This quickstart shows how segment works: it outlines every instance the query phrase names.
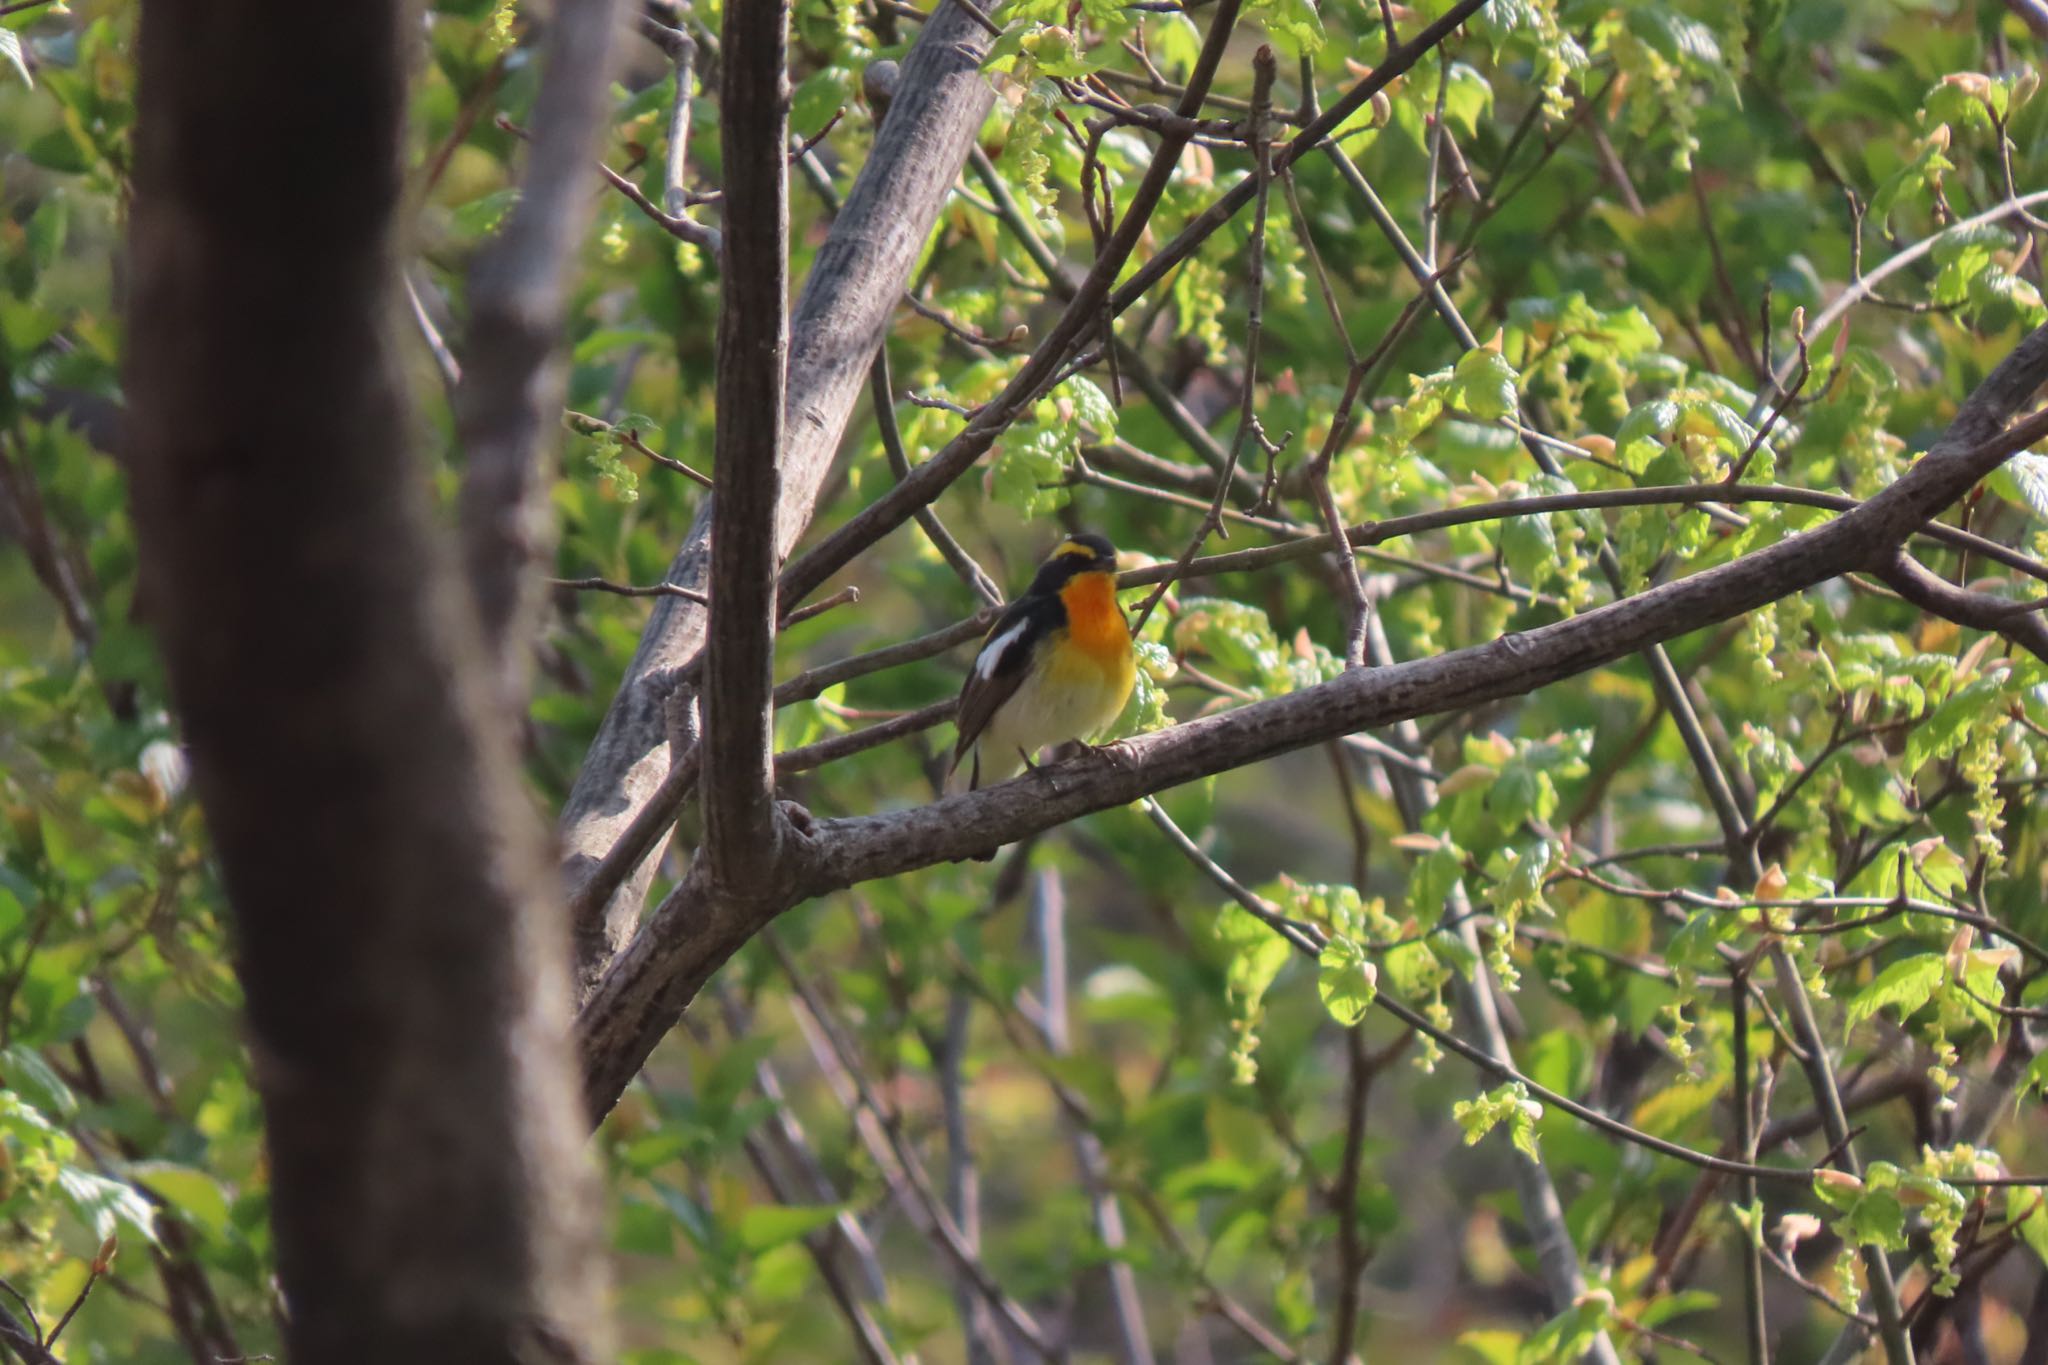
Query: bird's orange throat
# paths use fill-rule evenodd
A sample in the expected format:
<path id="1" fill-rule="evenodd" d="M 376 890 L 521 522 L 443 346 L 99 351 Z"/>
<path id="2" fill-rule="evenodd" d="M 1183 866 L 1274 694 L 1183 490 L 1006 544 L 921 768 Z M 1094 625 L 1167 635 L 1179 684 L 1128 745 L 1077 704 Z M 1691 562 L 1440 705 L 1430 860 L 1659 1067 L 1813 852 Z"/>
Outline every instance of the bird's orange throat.
<path id="1" fill-rule="evenodd" d="M 1130 639 L 1127 623 L 1117 601 L 1113 574 L 1104 572 L 1090 572 L 1077 575 L 1060 589 L 1060 596 L 1067 613 L 1070 638 L 1074 644 L 1107 665 L 1120 661 L 1130 648 Z"/>

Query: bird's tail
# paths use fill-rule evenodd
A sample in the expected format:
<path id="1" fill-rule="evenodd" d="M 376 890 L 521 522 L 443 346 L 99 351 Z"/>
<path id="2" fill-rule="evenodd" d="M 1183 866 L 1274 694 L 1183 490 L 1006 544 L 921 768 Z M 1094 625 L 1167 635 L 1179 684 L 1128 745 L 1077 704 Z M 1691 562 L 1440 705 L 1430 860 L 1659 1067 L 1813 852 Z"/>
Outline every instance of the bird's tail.
<path id="1" fill-rule="evenodd" d="M 957 795 L 977 789 L 980 784 L 980 748 L 976 746 L 971 755 L 956 755 L 944 785 L 944 795 Z"/>

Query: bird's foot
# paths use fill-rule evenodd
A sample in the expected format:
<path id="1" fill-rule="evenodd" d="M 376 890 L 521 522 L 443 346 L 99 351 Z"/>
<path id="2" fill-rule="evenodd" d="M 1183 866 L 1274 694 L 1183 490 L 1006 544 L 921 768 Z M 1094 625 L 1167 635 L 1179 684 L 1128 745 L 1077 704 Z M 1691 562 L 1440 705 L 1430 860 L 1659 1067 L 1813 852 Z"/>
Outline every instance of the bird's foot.
<path id="1" fill-rule="evenodd" d="M 793 800 L 779 799 L 777 803 L 787 827 L 802 838 L 809 839 L 815 835 L 818 824 L 817 818 L 803 805 Z"/>
<path id="2" fill-rule="evenodd" d="M 1118 739 L 1104 744 L 1087 746 L 1086 752 L 1097 760 L 1121 769 L 1127 769 L 1132 766 L 1136 756 L 1135 751 L 1129 739 Z"/>
<path id="3" fill-rule="evenodd" d="M 1040 764 L 1020 749 L 1019 752 L 1024 762 L 1026 769 L 1048 785 L 1056 795 L 1061 790 L 1053 768 L 1064 755 L 1064 746 L 1054 750 L 1053 764 Z"/>

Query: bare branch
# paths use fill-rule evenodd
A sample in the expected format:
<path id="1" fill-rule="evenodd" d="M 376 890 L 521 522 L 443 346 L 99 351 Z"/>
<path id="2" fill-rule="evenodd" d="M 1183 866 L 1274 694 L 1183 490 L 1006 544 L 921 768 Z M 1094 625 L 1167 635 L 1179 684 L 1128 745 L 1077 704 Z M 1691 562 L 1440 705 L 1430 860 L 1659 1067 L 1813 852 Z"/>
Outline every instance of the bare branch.
<path id="1" fill-rule="evenodd" d="M 1151 1365 L 1154 1360 L 1135 1274 L 1129 1260 L 1118 1257 L 1127 1245 L 1122 1210 L 1108 1182 L 1108 1163 L 1100 1138 L 1068 1113 L 1068 1121 L 1081 1181 L 1092 1207 L 1096 1233 L 1112 1258 L 1105 1267 L 1122 1349 L 1121 1358 L 1130 1365 Z M 1038 870 L 1032 890 L 1032 915 L 1041 951 L 1043 989 L 1041 1030 L 1047 1049 L 1056 1057 L 1071 1056 L 1072 1046 L 1067 1006 L 1066 901 L 1063 877 L 1055 867 Z"/>
<path id="2" fill-rule="evenodd" d="M 2020 609 L 2028 605 L 1960 588 L 1923 567 L 1900 548 L 1889 561 L 1875 567 L 1875 574 L 1913 605 L 1959 624 L 2006 635 L 2043 660 L 2048 660 L 2048 624 L 2037 611 Z"/>
<path id="3" fill-rule="evenodd" d="M 550 586 L 577 591 L 595 591 L 627 597 L 654 597 L 675 596 L 702 603 L 709 601 L 705 596 L 674 584 L 662 583 L 642 586 L 620 583 L 599 577 L 567 578 L 552 577 L 546 580 Z"/>
<path id="4" fill-rule="evenodd" d="M 1807 1055 L 1801 1059 L 1815 1097 L 1826 1138 L 1830 1144 L 1832 1164 L 1852 1175 L 1861 1175 L 1861 1166 L 1850 1145 L 1854 1134 L 1849 1127 L 1825 1037 L 1821 1033 L 1799 974 L 1799 964 L 1781 939 L 1770 950 L 1780 992 L 1788 1011 L 1795 1036 Z M 1899 1297 L 1886 1250 L 1878 1244 L 1861 1248 L 1878 1328 L 1890 1365 L 1912 1365 L 1914 1356 L 1903 1325 Z"/>
<path id="5" fill-rule="evenodd" d="M 992 578 L 957 541 L 929 506 L 920 508 L 915 516 L 928 541 L 975 595 L 987 605 L 999 608 L 1004 604 L 1004 594 Z M 878 347 L 872 371 L 871 397 L 881 441 L 893 474 L 899 482 L 909 477 L 911 468 L 894 411 L 894 396 L 886 345 Z M 905 295 L 916 308 L 915 296 Z"/>
<path id="6" fill-rule="evenodd" d="M 723 895 L 769 896 L 780 833 L 772 759 L 775 584 L 779 563 L 774 532 L 778 510 L 788 356 L 787 0 L 760 0 L 729 12 L 723 29 L 720 122 L 724 179 L 724 263 L 718 337 L 713 532 L 710 575 L 713 602 L 706 654 L 702 751 L 706 863 L 711 882 Z"/>
<path id="7" fill-rule="evenodd" d="M 660 47 L 673 63 L 676 88 L 666 135 L 663 208 L 673 218 L 685 218 L 690 204 L 686 180 L 692 99 L 694 95 L 696 43 L 685 31 L 662 24 L 642 15 L 641 31 Z"/>
<path id="8" fill-rule="evenodd" d="M 472 271 L 466 353 L 454 404 L 467 463 L 460 501 L 466 563 L 487 649 L 493 658 L 500 703 L 511 713 L 524 706 L 530 617 L 538 603 L 529 568 L 545 554 L 554 532 L 546 495 L 566 375 L 559 353 L 570 267 L 591 212 L 590 161 L 609 104 L 607 84 L 613 49 L 616 0 L 561 0 L 549 25 L 527 176 L 501 236 L 481 253 Z"/>
<path id="9" fill-rule="evenodd" d="M 1748 994 L 1748 963 L 1737 966 L 1732 984 L 1731 1001 L 1734 1138 L 1734 1154 L 1742 1161 L 1754 1163 L 1758 1154 L 1751 1110 L 1751 1064 L 1749 1055 Z M 1751 1365 L 1769 1365 L 1768 1327 L 1762 1269 L 1763 1241 L 1738 1221 L 1731 1234 L 1736 1240 L 1744 1269 L 1744 1317 L 1746 1342 Z M 1745 1209 L 1757 1219 L 1762 1217 L 1755 1178 L 1743 1176 L 1738 1187 Z"/>
<path id="10" fill-rule="evenodd" d="M 0 529 L 22 544 L 34 574 L 55 602 L 78 650 L 89 651 L 98 639 L 98 630 L 81 579 L 85 576 L 48 515 L 29 463 L 12 455 L 4 433 L 0 433 Z"/>

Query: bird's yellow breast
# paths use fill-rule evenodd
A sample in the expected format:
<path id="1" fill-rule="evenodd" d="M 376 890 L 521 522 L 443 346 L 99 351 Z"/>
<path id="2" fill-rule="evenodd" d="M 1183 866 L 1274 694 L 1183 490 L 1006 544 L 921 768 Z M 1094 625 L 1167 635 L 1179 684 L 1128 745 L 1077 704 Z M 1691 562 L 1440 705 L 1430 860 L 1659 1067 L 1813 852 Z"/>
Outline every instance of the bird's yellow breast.
<path id="1" fill-rule="evenodd" d="M 1060 588 L 1060 596 L 1066 611 L 1070 641 L 1111 674 L 1131 677 L 1134 673 L 1130 637 L 1126 620 L 1117 601 L 1113 575 L 1101 572 L 1079 574 Z"/>

